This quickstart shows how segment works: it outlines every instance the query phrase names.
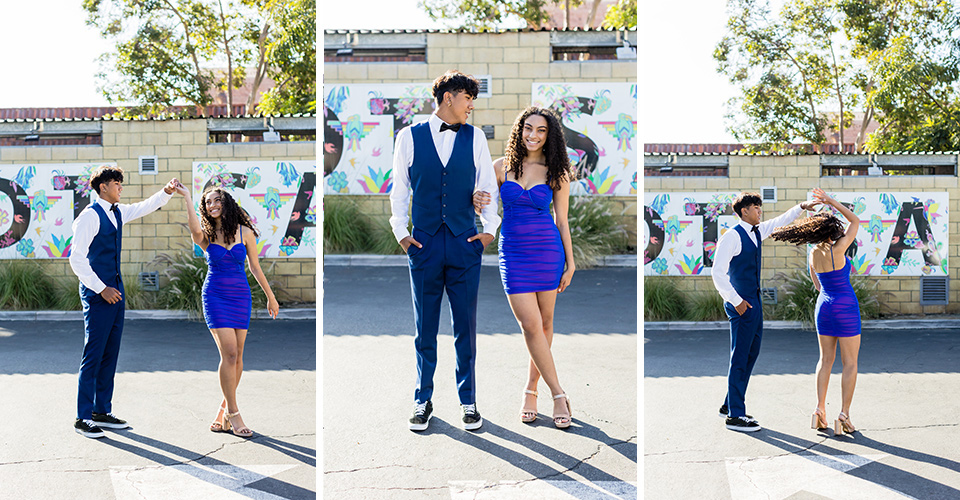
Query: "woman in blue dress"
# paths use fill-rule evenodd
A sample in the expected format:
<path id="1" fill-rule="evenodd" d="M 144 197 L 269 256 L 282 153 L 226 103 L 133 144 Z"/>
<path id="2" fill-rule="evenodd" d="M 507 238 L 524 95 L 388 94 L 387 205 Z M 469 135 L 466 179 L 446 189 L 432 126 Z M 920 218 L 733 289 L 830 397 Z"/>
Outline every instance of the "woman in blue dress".
<path id="1" fill-rule="evenodd" d="M 541 376 L 553 395 L 553 417 L 556 428 L 568 428 L 573 420 L 570 403 L 560 385 L 551 350 L 554 330 L 553 321 L 556 296 L 570 284 L 575 268 L 567 217 L 570 185 L 573 176 L 559 118 L 549 109 L 528 106 L 516 119 L 507 142 L 505 157 L 494 161 L 504 213 L 499 240 L 499 266 L 503 285 L 510 305 L 520 327 L 530 356 L 528 375 L 520 417 L 527 424 L 537 419 L 537 388 Z M 477 209 L 491 202 L 489 193 L 477 192 L 474 199 Z M 550 209 L 551 201 L 553 205 L 553 218 Z"/>
<path id="2" fill-rule="evenodd" d="M 279 305 L 259 264 L 257 241 L 259 234 L 248 216 L 227 191 L 220 188 L 209 188 L 203 192 L 199 206 L 200 220 L 193 208 L 193 203 L 189 190 L 181 184 L 177 190 L 184 196 L 188 207 L 188 224 L 193 242 L 204 251 L 209 269 L 202 290 L 203 309 L 206 323 L 212 334 L 220 354 L 218 373 L 223 398 L 216 418 L 209 430 L 216 432 L 230 431 L 239 437 L 250 437 L 254 433 L 243 423 L 237 404 L 236 393 L 243 369 L 243 349 L 250 321 L 252 305 L 251 292 L 244 269 L 245 261 L 249 262 L 251 272 L 268 298 L 267 310 L 276 319 Z"/>
<path id="3" fill-rule="evenodd" d="M 808 265 L 812 281 L 819 294 L 816 305 L 815 318 L 820 348 L 820 357 L 816 370 L 816 380 L 818 404 L 812 416 L 811 428 L 824 429 L 829 427 L 826 419 L 825 402 L 831 372 L 838 346 L 841 354 L 842 370 L 841 388 L 842 396 L 842 408 L 835 422 L 835 433 L 852 433 L 856 430 L 849 417 L 851 403 L 856 383 L 858 355 L 860 346 L 861 323 L 859 304 L 850 281 L 851 262 L 845 255 L 846 251 L 856 240 L 860 220 L 851 210 L 828 195 L 821 189 L 817 188 L 813 190 L 815 199 L 832 207 L 846 218 L 849 224 L 845 230 L 841 220 L 831 214 L 821 213 L 777 229 L 771 235 L 774 239 L 800 244 L 812 244 Z"/>

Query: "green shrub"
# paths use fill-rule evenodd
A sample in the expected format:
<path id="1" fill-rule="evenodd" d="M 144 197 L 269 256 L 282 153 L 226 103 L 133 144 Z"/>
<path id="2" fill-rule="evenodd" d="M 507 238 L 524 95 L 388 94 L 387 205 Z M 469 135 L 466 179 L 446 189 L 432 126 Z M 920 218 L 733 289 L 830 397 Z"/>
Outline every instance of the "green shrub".
<path id="1" fill-rule="evenodd" d="M 56 280 L 55 287 L 54 308 L 57 310 L 82 310 L 79 292 L 79 282 L 77 278 L 72 277 Z"/>
<path id="2" fill-rule="evenodd" d="M 568 219 L 573 249 L 574 258 L 577 268 L 587 268 L 596 265 L 601 257 L 606 255 L 626 253 L 628 240 L 625 228 L 611 213 L 610 203 L 601 196 L 571 196 L 568 212 Z"/>
<path id="3" fill-rule="evenodd" d="M 686 318 L 691 321 L 712 321 L 727 320 L 727 316 L 724 308 L 724 300 L 717 292 L 696 292 L 688 296 L 687 311 Z"/>
<path id="4" fill-rule="evenodd" d="M 208 269 L 204 255 L 196 256 L 193 251 L 185 249 L 172 254 L 161 253 L 149 264 L 161 267 L 160 274 L 166 279 L 166 283 L 161 285 L 159 293 L 155 297 L 151 297 L 149 292 L 140 292 L 135 300 L 144 305 L 157 305 L 166 309 L 187 311 L 191 318 L 202 319 L 202 288 Z M 266 305 L 266 296 L 247 265 L 245 274 L 251 290 L 253 309 L 264 309 Z M 268 282 L 278 301 L 283 291 L 281 284 L 273 278 L 274 263 L 266 264 L 260 260 L 261 267 Z M 130 291 L 128 286 L 128 296 Z"/>
<path id="5" fill-rule="evenodd" d="M 18 260 L 0 261 L 0 309 L 15 310 L 46 310 L 56 305 L 56 291 L 54 282 L 46 273 L 42 265 L 36 261 Z"/>
<path id="6" fill-rule="evenodd" d="M 790 271 L 777 273 L 773 279 L 783 284 L 779 287 L 778 304 L 772 308 L 773 313 L 769 319 L 776 319 L 792 321 L 801 321 L 806 328 L 815 328 L 815 310 L 819 293 L 814 286 L 807 267 L 798 267 Z M 889 294 L 878 289 L 878 281 L 859 276 L 851 276 L 851 284 L 858 299 L 862 319 L 875 319 L 880 317 L 882 311 L 881 296 Z"/>
<path id="7" fill-rule="evenodd" d="M 678 289 L 674 278 L 644 276 L 644 321 L 672 321 L 685 319 L 686 299 L 684 294 Z"/>
<path id="8" fill-rule="evenodd" d="M 373 244 L 371 236 L 371 226 L 367 218 L 363 216 L 356 202 L 350 199 L 336 196 L 332 196 L 325 199 L 324 203 L 323 224 L 323 253 L 340 254 L 363 253 L 369 250 Z"/>

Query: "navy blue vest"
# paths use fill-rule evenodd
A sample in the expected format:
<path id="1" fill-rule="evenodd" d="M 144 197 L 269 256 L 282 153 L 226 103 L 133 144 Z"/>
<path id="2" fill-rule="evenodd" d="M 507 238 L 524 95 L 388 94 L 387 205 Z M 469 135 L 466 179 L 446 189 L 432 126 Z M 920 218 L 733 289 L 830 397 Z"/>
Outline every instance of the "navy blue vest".
<path id="1" fill-rule="evenodd" d="M 117 220 L 117 228 L 112 224 L 108 216 L 99 203 L 95 202 L 90 205 L 94 211 L 98 214 L 100 222 L 100 230 L 91 243 L 88 254 L 88 260 L 93 270 L 98 277 L 106 286 L 121 289 L 120 257 L 122 236 L 122 222 L 119 212 L 115 212 Z"/>
<path id="2" fill-rule="evenodd" d="M 746 231 L 741 225 L 737 224 L 734 228 L 740 236 L 741 248 L 740 254 L 732 258 L 728 271 L 731 284 L 739 296 L 745 300 L 753 298 L 759 303 L 760 287 L 761 251 L 762 242 L 758 239 L 757 245 L 753 243 Z"/>
<path id="3" fill-rule="evenodd" d="M 473 193 L 476 182 L 476 170 L 473 157 L 474 128 L 467 124 L 462 124 L 456 136 L 452 153 L 445 168 L 442 164 L 433 141 L 428 121 L 410 127 L 414 143 L 414 156 L 410 171 L 411 187 L 413 192 L 412 199 L 411 217 L 414 227 L 424 231 L 431 235 L 435 234 L 442 224 L 446 224 L 454 235 L 459 235 L 471 228 L 476 228 L 475 214 L 472 202 Z"/>

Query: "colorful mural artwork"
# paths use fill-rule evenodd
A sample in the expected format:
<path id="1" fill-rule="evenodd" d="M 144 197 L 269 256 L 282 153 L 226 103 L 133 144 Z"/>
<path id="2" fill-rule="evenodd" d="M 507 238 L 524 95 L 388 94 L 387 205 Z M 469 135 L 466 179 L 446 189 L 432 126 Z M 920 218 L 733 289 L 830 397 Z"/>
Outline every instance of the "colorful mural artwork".
<path id="1" fill-rule="evenodd" d="M 102 165 L 116 165 L 115 163 L 93 164 L 71 164 L 41 165 L 0 165 L 0 259 L 44 259 L 69 257 L 73 238 L 72 225 L 75 218 L 94 198 L 89 186 L 89 174 Z"/>
<path id="2" fill-rule="evenodd" d="M 395 133 L 404 127 L 429 117 L 435 107 L 431 91 L 432 82 L 415 82 L 407 84 L 363 84 L 337 85 L 324 88 L 324 194 L 388 194 L 392 187 L 392 168 Z"/>
<path id="3" fill-rule="evenodd" d="M 209 185 L 226 188 L 249 215 L 261 234 L 258 243 L 260 258 L 315 258 L 317 225 L 315 188 L 316 182 L 316 164 L 312 161 L 240 161 L 236 162 L 193 162 L 193 193 L 195 210 L 198 206 L 200 195 Z"/>
<path id="4" fill-rule="evenodd" d="M 407 84 L 361 84 L 335 85 L 324 88 L 324 194 L 386 194 L 392 190 L 392 165 L 395 133 L 404 127 L 429 117 L 434 108 L 430 82 L 414 82 Z M 636 194 L 636 178 L 638 157 L 636 84 L 627 83 L 593 83 L 532 83 L 531 103 L 556 110 L 562 117 L 569 155 L 578 172 L 578 180 L 571 188 L 571 194 L 629 195 Z M 495 159 L 503 152 L 490 151 Z"/>
<path id="5" fill-rule="evenodd" d="M 636 193 L 634 185 L 638 158 L 636 85 L 629 83 L 548 83 L 534 82 L 532 86 L 531 104 L 552 109 L 561 116 L 568 153 L 578 175 L 578 181 L 571 186 L 571 194 L 628 195 Z"/>
<path id="6" fill-rule="evenodd" d="M 868 276 L 948 276 L 948 192 L 838 192 L 829 194 L 852 210 L 860 219 L 860 226 L 855 244 L 846 252 L 852 262 L 853 274 Z M 709 275 L 718 238 L 739 221 L 732 211 L 732 203 L 738 193 L 673 192 L 669 193 L 644 193 L 644 212 L 643 237 L 645 275 Z M 777 216 L 780 211 L 773 211 L 770 216 Z M 834 211 L 829 206 L 822 210 Z M 812 191 L 807 197 L 812 200 Z"/>

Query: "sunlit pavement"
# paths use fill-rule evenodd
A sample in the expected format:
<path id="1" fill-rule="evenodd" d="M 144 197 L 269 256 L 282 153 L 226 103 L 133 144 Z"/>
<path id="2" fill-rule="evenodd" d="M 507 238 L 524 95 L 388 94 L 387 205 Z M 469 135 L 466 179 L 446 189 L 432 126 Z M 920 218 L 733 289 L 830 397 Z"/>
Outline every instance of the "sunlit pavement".
<path id="1" fill-rule="evenodd" d="M 463 431 L 454 377 L 454 349 L 448 311 L 442 316 L 434 397 L 434 414 L 428 430 L 418 433 L 408 430 L 416 371 L 413 335 L 414 326 L 408 272 L 404 267 L 325 267 L 323 335 L 324 425 L 323 493 L 326 499 L 419 499 L 423 498 L 476 499 L 638 499 L 637 473 L 637 268 L 580 270 L 575 274 L 572 286 L 558 297 L 553 351 L 562 387 L 570 397 L 575 422 L 568 430 L 555 429 L 551 418 L 552 406 L 549 389 L 541 382 L 538 404 L 539 416 L 534 424 L 521 424 L 519 415 L 528 357 L 521 333 L 510 310 L 495 267 L 483 267 L 478 311 L 477 366 L 478 406 L 485 423 L 475 432 Z"/>
<path id="2" fill-rule="evenodd" d="M 216 371 L 219 359 L 214 341 L 203 323 L 182 321 L 127 320 L 124 330 L 113 402 L 113 412 L 133 425 L 129 430 L 107 431 L 104 439 L 89 439 L 74 433 L 77 373 L 83 342 L 83 321 L 0 321 L 0 392 L 7 412 L 0 438 L 0 499 L 204 499 L 312 499 L 316 497 L 316 324 L 314 320 L 252 321 L 244 354 L 244 371 L 237 397 L 244 421 L 256 434 L 251 440 L 208 430 L 221 399 Z"/>
<path id="3" fill-rule="evenodd" d="M 864 329 L 859 360 L 859 373 L 850 416 L 860 432 L 837 436 L 833 430 L 819 431 L 809 428 L 817 400 L 814 373 L 819 354 L 815 332 L 796 329 L 765 329 L 761 351 L 746 394 L 747 412 L 759 421 L 763 429 L 750 434 L 727 430 L 717 412 L 725 396 L 729 345 L 728 329 L 644 329 L 644 499 L 652 499 L 926 499 L 960 499 L 960 330 L 929 329 L 929 323 L 914 322 L 912 329 Z M 832 427 L 840 408 L 840 357 L 838 353 L 827 396 L 827 417 Z"/>

